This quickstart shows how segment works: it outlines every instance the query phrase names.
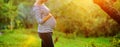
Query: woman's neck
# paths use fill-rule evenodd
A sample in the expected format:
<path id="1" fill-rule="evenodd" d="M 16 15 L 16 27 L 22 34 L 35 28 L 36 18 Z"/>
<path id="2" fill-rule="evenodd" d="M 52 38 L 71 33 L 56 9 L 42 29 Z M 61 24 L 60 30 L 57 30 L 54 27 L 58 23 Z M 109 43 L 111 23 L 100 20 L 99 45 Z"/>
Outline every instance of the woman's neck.
<path id="1" fill-rule="evenodd" d="M 43 2 L 37 2 L 37 0 L 34 4 L 34 6 L 39 6 L 45 3 Z"/>

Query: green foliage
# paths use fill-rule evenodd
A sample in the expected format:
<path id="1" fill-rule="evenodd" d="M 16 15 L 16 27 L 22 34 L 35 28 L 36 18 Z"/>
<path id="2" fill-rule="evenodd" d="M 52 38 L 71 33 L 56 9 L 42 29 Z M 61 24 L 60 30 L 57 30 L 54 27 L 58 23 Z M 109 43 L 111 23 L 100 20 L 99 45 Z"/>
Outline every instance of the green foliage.
<path id="1" fill-rule="evenodd" d="M 3 0 L 1 1 L 0 10 L 1 10 L 0 13 L 0 23 L 1 21 L 0 25 L 0 29 L 11 28 L 13 28 L 14 24 L 14 20 L 17 15 L 17 7 L 13 5 L 13 1 L 9 1 L 8 3 L 4 3 Z"/>
<path id="2" fill-rule="evenodd" d="M 114 36 L 114 37 L 112 41 L 112 45 L 115 47 L 120 47 L 120 32 L 118 35 Z"/>
<path id="3" fill-rule="evenodd" d="M 33 24 L 37 23 L 32 21 L 34 21 L 33 17 L 32 19 L 31 16 L 30 12 L 32 7 L 29 6 L 30 5 L 30 1 L 28 6 L 28 4 L 28 3 L 23 2 L 25 1 L 13 0 L 1 0 L 0 3 L 1 1 L 0 10 L 1 10 L 0 13 L 0 23 L 1 21 L 0 25 L 0 29 L 10 29 L 23 28 L 23 27 L 27 28 L 31 28 Z M 28 1 L 26 0 L 25 0 L 26 2 Z M 31 0 L 31 1 L 32 1 L 33 0 Z M 21 4 L 21 2 L 22 2 L 22 3 Z M 26 6 L 26 4 L 27 4 L 27 5 Z M 28 27 L 29 26 L 31 27 Z"/>
<path id="4" fill-rule="evenodd" d="M 32 8 L 33 7 L 28 6 L 24 3 L 20 3 L 18 7 L 18 11 L 19 11 L 18 15 L 20 15 L 16 18 L 19 19 L 23 27 L 28 28 L 32 28 L 34 24 L 35 25 L 36 25 L 36 21 L 35 21 L 34 17 L 31 12 Z"/>

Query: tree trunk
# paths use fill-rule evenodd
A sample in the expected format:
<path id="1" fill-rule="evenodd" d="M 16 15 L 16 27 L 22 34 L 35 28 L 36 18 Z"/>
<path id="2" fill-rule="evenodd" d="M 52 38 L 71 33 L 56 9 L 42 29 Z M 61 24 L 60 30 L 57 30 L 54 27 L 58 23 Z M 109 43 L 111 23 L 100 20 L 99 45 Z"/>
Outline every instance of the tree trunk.
<path id="1" fill-rule="evenodd" d="M 93 0 L 95 4 L 99 5 L 101 8 L 103 10 L 114 20 L 120 25 L 120 12 L 114 8 L 112 4 L 117 0 Z"/>

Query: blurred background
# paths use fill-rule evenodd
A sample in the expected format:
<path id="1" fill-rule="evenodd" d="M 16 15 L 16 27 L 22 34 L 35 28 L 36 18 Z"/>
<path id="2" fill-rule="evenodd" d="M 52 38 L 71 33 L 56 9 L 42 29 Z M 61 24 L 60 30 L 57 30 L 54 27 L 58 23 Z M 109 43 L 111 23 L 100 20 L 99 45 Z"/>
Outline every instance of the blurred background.
<path id="1" fill-rule="evenodd" d="M 56 18 L 57 22 L 57 23 L 56 27 L 53 32 L 53 39 L 55 43 L 55 47 L 120 47 L 120 25 L 115 22 L 112 18 L 108 16 L 108 14 L 103 11 L 99 6 L 93 3 L 93 0 L 48 0 L 48 2 L 46 4 L 51 11 L 52 15 Z M 0 0 L 0 47 L 40 47 L 41 45 L 41 40 L 38 36 L 37 29 L 37 23 L 35 19 L 33 18 L 34 16 L 31 11 L 32 11 L 33 3 L 34 5 L 35 0 Z M 120 11 L 120 0 L 116 0 L 118 1 L 112 6 L 119 11 Z"/>

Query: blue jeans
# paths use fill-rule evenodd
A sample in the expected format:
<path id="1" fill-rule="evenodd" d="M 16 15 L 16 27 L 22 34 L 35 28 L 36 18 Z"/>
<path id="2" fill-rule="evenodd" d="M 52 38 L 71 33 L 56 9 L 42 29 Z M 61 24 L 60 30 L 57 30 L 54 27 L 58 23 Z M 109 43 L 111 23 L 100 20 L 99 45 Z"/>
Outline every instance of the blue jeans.
<path id="1" fill-rule="evenodd" d="M 42 47 L 54 47 L 53 41 L 52 38 L 52 32 L 48 32 L 50 33 L 39 33 L 39 37 L 40 37 L 42 41 L 41 44 L 42 42 Z"/>

